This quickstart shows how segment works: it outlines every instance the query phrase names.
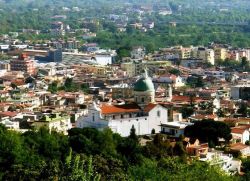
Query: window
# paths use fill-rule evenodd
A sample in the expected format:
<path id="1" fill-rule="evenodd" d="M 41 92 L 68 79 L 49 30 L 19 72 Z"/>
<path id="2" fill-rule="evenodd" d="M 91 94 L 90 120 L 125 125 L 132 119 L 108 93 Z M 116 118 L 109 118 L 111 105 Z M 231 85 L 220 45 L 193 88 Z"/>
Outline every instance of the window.
<path id="1" fill-rule="evenodd" d="M 93 123 L 95 120 L 95 114 L 93 112 L 92 119 Z"/>
<path id="2" fill-rule="evenodd" d="M 160 117 L 161 116 L 160 112 L 161 113 L 158 109 L 157 114 L 157 116 Z"/>
<path id="3" fill-rule="evenodd" d="M 115 115 L 111 116 L 114 118 L 112 119 L 115 119 Z"/>
<path id="4" fill-rule="evenodd" d="M 124 117 L 122 113 L 121 118 L 122 120 Z"/>
<path id="5" fill-rule="evenodd" d="M 141 102 L 144 103 L 144 98 L 141 98 Z"/>
<path id="6" fill-rule="evenodd" d="M 130 118 L 132 118 L 132 114 L 130 112 L 129 117 Z"/>

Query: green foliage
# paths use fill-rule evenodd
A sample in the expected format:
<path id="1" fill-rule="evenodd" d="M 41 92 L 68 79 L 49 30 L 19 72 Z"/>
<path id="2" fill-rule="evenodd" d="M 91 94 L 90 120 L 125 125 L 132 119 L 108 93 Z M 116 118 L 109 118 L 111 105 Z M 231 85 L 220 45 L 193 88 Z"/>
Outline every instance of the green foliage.
<path id="1" fill-rule="evenodd" d="M 183 162 L 177 158 L 169 157 L 162 159 L 158 162 L 155 160 L 145 159 L 143 160 L 143 164 L 140 166 L 134 166 L 129 169 L 129 177 L 133 180 L 156 180 L 160 181 L 171 180 L 183 180 L 188 181 L 199 180 L 218 181 L 216 180 L 227 181 L 234 180 L 233 178 L 227 175 L 223 174 L 221 170 L 219 168 L 215 167 L 210 167 L 208 164 L 199 162 L 194 162 L 190 164 L 185 164 L 187 163 Z"/>
<path id="2" fill-rule="evenodd" d="M 195 87 L 203 87 L 204 85 L 204 81 L 202 77 L 200 76 L 194 77 L 196 76 L 190 76 L 192 77 L 188 77 L 187 82 L 190 86 Z"/>
<path id="3" fill-rule="evenodd" d="M 75 92 L 79 90 L 79 86 L 78 85 L 74 83 L 72 78 L 66 78 L 64 85 L 61 89 L 65 90 L 67 92 Z"/>
<path id="4" fill-rule="evenodd" d="M 205 120 L 201 121 L 196 121 L 193 126 L 188 126 L 186 127 L 184 132 L 185 136 L 193 138 L 198 139 L 202 142 L 206 142 L 210 144 L 210 146 L 213 145 L 215 146 L 219 144 L 218 143 L 219 138 L 224 138 L 228 143 L 230 139 L 231 141 L 232 136 L 231 134 L 231 130 L 229 126 L 222 122 L 211 120 Z"/>
<path id="5" fill-rule="evenodd" d="M 172 74 L 176 75 L 180 75 L 180 71 L 177 69 L 173 69 L 169 70 L 169 73 Z"/>
<path id="6" fill-rule="evenodd" d="M 181 108 L 181 112 L 184 119 L 185 117 L 185 119 L 191 116 L 194 112 L 194 107 L 190 106 L 184 106 Z"/>
<path id="7" fill-rule="evenodd" d="M 101 177 L 100 175 L 95 173 L 93 169 L 92 158 L 93 157 L 89 157 L 86 168 L 84 168 L 84 165 L 87 163 L 79 156 L 81 155 L 72 156 L 72 150 L 70 150 L 70 154 L 66 157 L 64 173 L 63 172 L 63 176 L 61 176 L 60 180 L 64 181 L 76 181 L 80 180 L 85 181 L 99 181 Z"/>
<path id="8" fill-rule="evenodd" d="M 128 138 L 123 138 L 113 133 L 109 128 L 102 131 L 90 128 L 81 129 L 77 128 L 70 129 L 68 137 L 44 128 L 20 134 L 12 131 L 8 131 L 4 126 L 0 125 L 0 180 L 31 180 L 57 180 L 62 181 L 66 180 L 77 181 L 81 180 L 86 181 L 109 180 L 202 180 L 232 180 L 238 177 L 231 177 L 227 176 L 216 167 L 211 167 L 204 163 L 192 161 L 187 162 L 186 156 L 182 142 L 178 142 L 173 146 L 165 135 L 156 134 L 152 142 L 148 142 L 146 146 L 141 146 L 138 142 L 138 138 L 135 133 L 135 129 L 131 129 L 131 134 Z"/>
<path id="9" fill-rule="evenodd" d="M 49 83 L 48 90 L 49 91 L 52 93 L 56 93 L 58 90 L 58 83 L 56 81 L 52 82 L 50 85 Z"/>
<path id="10" fill-rule="evenodd" d="M 243 102 L 241 102 L 239 106 L 239 108 L 237 112 L 238 113 L 242 115 L 242 117 L 248 117 L 246 116 L 250 115 L 249 113 L 250 113 L 247 103 Z"/>

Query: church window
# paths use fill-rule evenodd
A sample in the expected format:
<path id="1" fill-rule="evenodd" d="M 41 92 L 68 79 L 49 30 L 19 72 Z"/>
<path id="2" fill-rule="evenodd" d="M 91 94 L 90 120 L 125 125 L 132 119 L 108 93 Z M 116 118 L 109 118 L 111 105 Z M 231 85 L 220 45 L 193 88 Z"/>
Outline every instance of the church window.
<path id="1" fill-rule="evenodd" d="M 157 114 L 157 116 L 160 117 L 161 115 L 161 113 L 158 109 Z"/>
<path id="2" fill-rule="evenodd" d="M 144 98 L 141 98 L 141 102 L 144 103 Z"/>
<path id="3" fill-rule="evenodd" d="M 121 116 L 122 120 L 124 117 L 122 113 Z"/>
<path id="4" fill-rule="evenodd" d="M 115 119 L 115 115 L 111 116 L 114 118 L 112 119 Z"/>
<path id="5" fill-rule="evenodd" d="M 132 114 L 130 112 L 129 117 L 130 118 L 132 118 Z"/>

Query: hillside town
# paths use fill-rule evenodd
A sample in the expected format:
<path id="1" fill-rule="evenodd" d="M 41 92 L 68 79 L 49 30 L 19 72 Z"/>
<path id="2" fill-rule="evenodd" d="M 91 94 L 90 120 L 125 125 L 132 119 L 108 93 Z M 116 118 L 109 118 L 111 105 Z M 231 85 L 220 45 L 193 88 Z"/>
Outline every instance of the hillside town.
<path id="1" fill-rule="evenodd" d="M 92 181 L 105 180 L 195 180 L 212 180 L 211 176 L 233 180 L 250 180 L 250 43 L 249 34 L 250 20 L 234 9 L 238 2 L 227 3 L 223 1 L 218 4 L 213 1 L 203 2 L 193 9 L 191 4 L 197 0 L 185 0 L 186 4 L 169 0 L 167 4 L 163 1 L 148 3 L 119 1 L 113 7 L 111 2 L 100 1 L 100 5 L 93 5 L 91 1 L 85 4 L 69 2 L 66 0 L 56 7 L 54 0 L 44 3 L 39 1 L 38 5 L 31 0 L 26 9 L 6 1 L 0 1 L 0 16 L 9 11 L 14 14 L 19 11 L 25 13 L 25 18 L 0 20 L 0 166 L 0 180 L 40 180 L 81 180 Z M 207 19 L 201 18 L 199 12 L 204 12 Z M 249 11 L 240 3 L 240 10 Z M 8 28 L 7 23 L 13 23 L 13 28 Z M 7 6 L 1 10 L 1 3 Z M 202 175 L 204 170 L 204 177 L 192 177 Z M 225 22 L 224 17 L 231 17 Z M 38 24 L 34 18 L 41 20 Z M 207 10 L 209 6 L 213 11 Z"/>
<path id="2" fill-rule="evenodd" d="M 10 58 L 1 60 L 0 65 L 1 96 L 0 107 L 0 122 L 9 129 L 18 131 L 23 133 L 31 129 L 38 129 L 44 126 L 48 128 L 66 134 L 68 130 L 75 127 L 82 128 L 89 127 L 101 130 L 108 128 L 124 137 L 129 136 L 131 128 L 135 128 L 137 135 L 141 136 L 162 133 L 178 139 L 184 135 L 185 127 L 192 125 L 197 121 L 208 120 L 223 122 L 230 125 L 232 137 L 230 140 L 229 153 L 225 155 L 210 148 L 208 143 L 201 143 L 197 138 L 194 142 L 185 137 L 187 144 L 186 149 L 188 154 L 200 157 L 201 161 L 212 160 L 216 157 L 228 166 L 223 165 L 223 169 L 228 172 L 240 173 L 240 162 L 234 160 L 231 154 L 236 152 L 246 156 L 250 155 L 249 141 L 250 137 L 250 108 L 250 73 L 238 70 L 232 66 L 214 66 L 217 61 L 225 62 L 234 60 L 244 67 L 249 66 L 250 56 L 250 49 L 233 49 L 229 46 L 213 44 L 209 47 L 183 47 L 183 46 L 164 48 L 147 54 L 144 46 L 133 47 L 130 57 L 125 57 L 117 62 L 115 50 L 108 50 L 100 49 L 97 44 L 74 45 L 69 53 L 65 48 L 56 49 L 53 43 L 34 47 L 28 44 L 15 45 L 11 44 L 1 46 L 2 55 Z M 85 51 L 78 52 L 79 46 L 85 46 Z M 72 42 L 65 42 L 64 47 L 69 47 Z M 220 145 L 225 144 L 222 138 Z"/>

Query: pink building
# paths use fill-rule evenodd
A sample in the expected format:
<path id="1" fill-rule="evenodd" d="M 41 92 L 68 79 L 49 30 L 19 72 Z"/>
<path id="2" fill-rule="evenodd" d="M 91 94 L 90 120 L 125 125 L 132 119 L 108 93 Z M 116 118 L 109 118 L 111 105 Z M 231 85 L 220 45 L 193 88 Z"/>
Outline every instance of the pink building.
<path id="1" fill-rule="evenodd" d="M 11 71 L 21 71 L 29 74 L 32 75 L 36 72 L 35 71 L 34 61 L 30 59 L 29 58 L 26 54 L 21 54 L 18 59 L 11 60 L 10 65 Z"/>

